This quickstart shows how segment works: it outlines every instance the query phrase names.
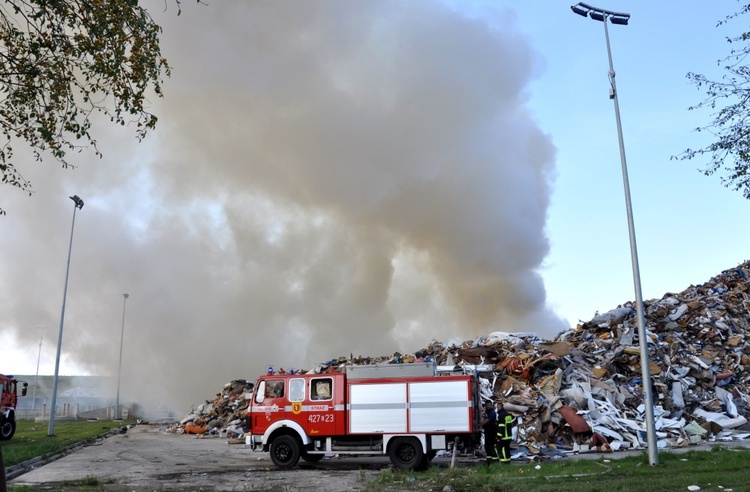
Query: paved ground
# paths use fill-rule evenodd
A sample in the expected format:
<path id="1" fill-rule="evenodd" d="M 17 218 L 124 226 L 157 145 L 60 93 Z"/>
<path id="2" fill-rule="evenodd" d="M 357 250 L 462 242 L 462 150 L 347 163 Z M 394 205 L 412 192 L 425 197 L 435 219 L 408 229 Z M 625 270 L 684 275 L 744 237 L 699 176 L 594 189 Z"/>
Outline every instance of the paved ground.
<path id="1" fill-rule="evenodd" d="M 272 463 L 267 453 L 253 451 L 243 444 L 228 444 L 226 439 L 215 437 L 198 437 L 167 432 L 165 426 L 141 425 L 130 429 L 127 433 L 110 437 L 95 445 L 84 447 L 62 458 L 27 472 L 8 481 L 12 485 L 26 485 L 53 490 L 59 488 L 60 484 L 80 481 L 94 476 L 99 483 L 111 483 L 105 488 L 111 492 L 168 491 L 174 490 L 187 491 L 207 490 L 222 491 L 250 491 L 255 490 L 278 491 L 340 491 L 361 489 L 367 481 L 375 479 L 380 471 L 389 467 L 391 462 L 385 457 L 337 458 L 323 460 L 314 464 L 301 461 L 299 466 L 291 470 L 279 470 Z M 620 451 L 607 456 L 615 459 L 645 452 L 640 451 Z M 565 459 L 595 459 L 603 456 L 598 453 L 584 453 Z M 449 466 L 450 460 L 446 458 L 437 458 L 432 462 L 439 466 Z M 459 466 L 474 466 L 479 460 L 459 460 Z M 733 441 L 724 445 L 748 447 L 748 441 Z M 697 449 L 710 449 L 710 444 L 673 451 L 678 452 Z"/>
<path id="2" fill-rule="evenodd" d="M 194 490 L 239 491 L 248 490 L 309 491 L 318 490 L 337 491 L 362 489 L 366 479 L 371 481 L 381 470 L 391 466 L 387 457 L 325 459 L 312 465 L 303 461 L 292 470 L 279 470 L 272 463 L 267 453 L 257 452 L 242 444 L 228 444 L 226 439 L 215 437 L 201 437 L 169 433 L 164 426 L 141 425 L 130 429 L 127 433 L 110 437 L 98 444 L 82 448 L 60 459 L 34 469 L 9 481 L 9 485 L 24 485 L 55 488 L 66 482 L 80 481 L 95 476 L 99 483 L 113 482 L 106 490 L 140 491 L 151 490 Z"/>

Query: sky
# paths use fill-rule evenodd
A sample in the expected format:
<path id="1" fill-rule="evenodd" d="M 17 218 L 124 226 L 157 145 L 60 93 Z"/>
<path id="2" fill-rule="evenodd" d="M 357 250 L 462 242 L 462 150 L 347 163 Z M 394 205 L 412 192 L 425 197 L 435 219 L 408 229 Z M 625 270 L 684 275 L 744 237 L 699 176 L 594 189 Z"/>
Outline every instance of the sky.
<path id="1" fill-rule="evenodd" d="M 488 2 L 293 0 L 183 2 L 182 14 L 156 0 L 145 3 L 162 28 L 162 49 L 173 68 L 162 98 L 150 98 L 158 128 L 139 144 L 132 128 L 100 124 L 95 132 L 102 158 L 85 151 L 74 156 L 76 169 L 63 170 L 53 159 L 19 161 L 19 169 L 33 185 L 33 195 L 2 187 L 0 278 L 0 372 L 23 374 L 54 374 L 73 212 L 72 194 L 86 203 L 75 215 L 59 374 L 117 376 L 122 347 L 122 400 L 170 404 L 179 411 L 211 397 L 211 392 L 234 379 L 253 379 L 268 366 L 311 369 L 321 362 L 349 354 L 376 356 L 417 351 L 435 341 L 471 340 L 495 331 L 534 332 L 547 339 L 635 298 L 624 190 L 603 23 L 573 14 L 570 2 Z M 725 37 L 740 32 L 741 21 L 717 28 L 717 22 L 740 7 L 736 1 L 689 2 L 674 10 L 667 2 L 619 1 L 598 2 L 597 7 L 632 14 L 629 26 L 609 25 L 644 300 L 697 285 L 748 259 L 750 202 L 700 171 L 706 162 L 670 159 L 687 148 L 707 145 L 711 135 L 694 129 L 711 121 L 709 110 L 688 111 L 705 96 L 685 78 L 692 71 L 720 78 L 717 61 L 729 52 Z"/>

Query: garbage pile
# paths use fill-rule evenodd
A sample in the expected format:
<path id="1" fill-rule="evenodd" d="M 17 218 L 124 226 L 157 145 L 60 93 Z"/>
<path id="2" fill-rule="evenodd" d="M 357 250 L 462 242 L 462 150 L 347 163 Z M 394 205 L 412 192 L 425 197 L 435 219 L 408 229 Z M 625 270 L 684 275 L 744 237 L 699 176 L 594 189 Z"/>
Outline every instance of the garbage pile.
<path id="1" fill-rule="evenodd" d="M 449 367 L 478 373 L 482 380 L 482 396 L 503 406 L 517 418 L 517 453 L 533 456 L 554 456 L 561 452 L 585 450 L 592 442 L 607 450 L 642 448 L 647 445 L 645 408 L 636 305 L 628 302 L 558 335 L 553 341 L 542 340 L 533 333 L 494 332 L 470 341 L 433 342 L 413 354 L 396 353 L 386 357 L 345 356 L 330 360 L 307 372 L 343 371 L 346 365 L 425 362 L 434 361 L 438 367 Z M 750 261 L 721 273 L 702 284 L 643 303 L 653 404 L 654 425 L 659 448 L 688 446 L 709 439 L 741 439 L 749 436 L 750 388 Z M 197 408 L 177 426 L 185 432 L 228 428 L 227 433 L 240 433 L 247 406 L 244 396 L 250 386 L 246 381 L 233 381 L 213 400 Z"/>
<path id="2" fill-rule="evenodd" d="M 247 432 L 244 427 L 250 395 L 253 389 L 254 383 L 242 379 L 238 379 L 224 385 L 213 400 L 208 400 L 196 407 L 177 424 L 170 426 L 169 430 L 173 432 L 201 435 L 214 435 L 230 438 L 240 438 Z"/>

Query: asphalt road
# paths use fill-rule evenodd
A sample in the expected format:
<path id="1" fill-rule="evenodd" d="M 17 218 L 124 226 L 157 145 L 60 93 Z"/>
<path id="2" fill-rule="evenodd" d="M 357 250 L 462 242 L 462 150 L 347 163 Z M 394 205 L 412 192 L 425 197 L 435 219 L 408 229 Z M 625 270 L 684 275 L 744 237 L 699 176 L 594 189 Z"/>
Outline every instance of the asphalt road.
<path id="1" fill-rule="evenodd" d="M 99 483 L 111 483 L 107 490 L 115 491 L 176 490 L 185 491 L 196 490 L 235 491 L 253 490 L 304 491 L 324 490 L 329 491 L 357 490 L 362 488 L 366 480 L 373 480 L 381 470 L 390 467 L 388 457 L 371 457 L 326 459 L 313 464 L 302 461 L 293 470 L 279 470 L 272 463 L 267 453 L 257 452 L 242 444 L 228 444 L 227 438 L 195 436 L 168 432 L 165 426 L 140 425 L 132 428 L 125 434 L 114 435 L 95 445 L 87 446 L 59 459 L 29 471 L 9 481 L 10 485 L 24 485 L 56 489 L 66 483 L 77 482 L 95 477 Z"/>

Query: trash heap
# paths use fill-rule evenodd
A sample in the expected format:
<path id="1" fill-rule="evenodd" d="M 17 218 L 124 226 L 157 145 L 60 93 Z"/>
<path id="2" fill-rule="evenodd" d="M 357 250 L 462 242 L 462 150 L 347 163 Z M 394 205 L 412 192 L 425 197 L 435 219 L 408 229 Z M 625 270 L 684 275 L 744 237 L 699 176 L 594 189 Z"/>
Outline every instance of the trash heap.
<path id="1" fill-rule="evenodd" d="M 177 424 L 170 426 L 171 432 L 202 435 L 207 434 L 230 438 L 239 438 L 244 435 L 245 431 L 244 427 L 250 395 L 253 389 L 254 383 L 242 379 L 238 379 L 224 385 L 213 400 L 208 400 L 196 407 Z"/>
<path id="2" fill-rule="evenodd" d="M 501 404 L 516 417 L 518 453 L 534 456 L 552 456 L 567 451 L 585 450 L 593 435 L 607 440 L 607 450 L 642 448 L 647 445 L 646 416 L 636 309 L 634 303 L 626 303 L 558 335 L 553 341 L 542 340 L 533 333 L 496 332 L 468 341 L 431 342 L 427 347 L 412 354 L 395 354 L 383 357 L 345 356 L 321 364 L 310 372 L 343 371 L 346 365 L 425 362 L 434 361 L 438 367 L 475 372 L 482 378 L 482 396 Z M 740 439 L 750 436 L 747 418 L 750 411 L 750 261 L 725 271 L 700 285 L 644 302 L 645 323 L 654 409 L 654 424 L 659 448 L 680 447 L 710 439 Z M 186 423 L 210 430 L 228 424 L 238 431 L 248 405 L 243 399 L 249 387 L 246 381 L 235 381 L 226 386 L 213 402 L 205 402 L 179 424 L 188 433 Z"/>

